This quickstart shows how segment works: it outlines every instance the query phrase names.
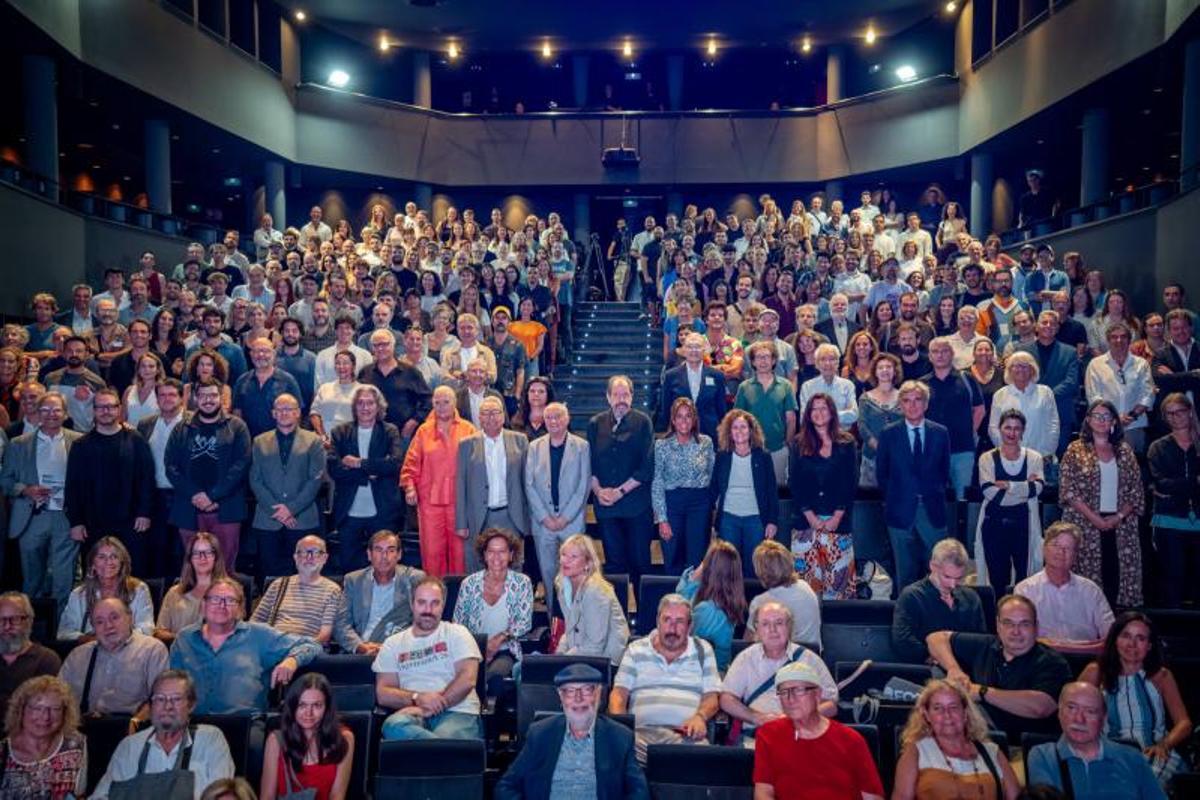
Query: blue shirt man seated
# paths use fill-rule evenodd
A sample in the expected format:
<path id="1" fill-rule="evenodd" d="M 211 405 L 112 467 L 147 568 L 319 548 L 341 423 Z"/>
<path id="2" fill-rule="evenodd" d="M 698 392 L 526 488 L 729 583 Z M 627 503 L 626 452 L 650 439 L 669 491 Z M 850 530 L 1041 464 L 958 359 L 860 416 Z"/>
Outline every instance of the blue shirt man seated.
<path id="1" fill-rule="evenodd" d="M 1137 749 L 1109 741 L 1101 735 L 1105 727 L 1107 708 L 1106 701 L 1098 688 L 1088 683 L 1074 682 L 1065 685 L 1060 694 L 1057 713 L 1064 734 L 1057 741 L 1039 745 L 1030 750 L 1028 767 L 1028 785 L 1050 785 L 1065 792 L 1066 796 L 1089 800 L 1158 800 L 1166 797 L 1145 758 Z"/>
<path id="2" fill-rule="evenodd" d="M 602 800 L 625 798 L 649 798 L 648 785 L 636 758 L 633 732 L 619 723 L 597 715 L 603 695 L 603 677 L 598 670 L 585 664 L 573 664 L 560 671 L 554 680 L 565 713 L 534 723 L 529 729 L 524 747 L 498 785 L 495 796 L 499 800 L 510 798 L 596 798 Z"/>

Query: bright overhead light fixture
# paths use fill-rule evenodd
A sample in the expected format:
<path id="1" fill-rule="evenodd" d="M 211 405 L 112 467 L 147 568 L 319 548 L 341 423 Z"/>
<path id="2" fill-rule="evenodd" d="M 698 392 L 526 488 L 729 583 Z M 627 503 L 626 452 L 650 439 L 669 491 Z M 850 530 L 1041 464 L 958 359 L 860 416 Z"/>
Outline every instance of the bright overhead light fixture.
<path id="1" fill-rule="evenodd" d="M 460 53 L 458 46 L 455 42 L 450 42 L 448 46 L 448 57 L 451 59 L 457 59 Z"/>
<path id="2" fill-rule="evenodd" d="M 386 35 L 381 35 L 379 42 L 379 48 L 381 52 L 387 52 L 390 48 L 390 43 Z"/>
<path id="3" fill-rule="evenodd" d="M 709 57 L 715 57 L 717 53 L 717 45 L 715 39 L 710 39 L 707 45 L 706 52 Z"/>
<path id="4" fill-rule="evenodd" d="M 873 25 L 869 25 L 867 29 L 865 35 L 865 40 L 868 45 L 872 45 L 876 42 L 877 35 Z"/>
<path id="5" fill-rule="evenodd" d="M 947 14 L 953 14 L 957 9 L 957 4 L 954 0 L 950 0 L 945 4 L 944 9 Z"/>
<path id="6" fill-rule="evenodd" d="M 330 72 L 326 83 L 335 88 L 343 88 L 348 85 L 350 78 L 350 74 L 341 69 L 335 69 Z"/>
<path id="7" fill-rule="evenodd" d="M 805 36 L 802 41 L 801 48 L 802 52 L 807 54 L 811 52 L 812 46 L 811 37 Z"/>
<path id="8" fill-rule="evenodd" d="M 300 9 L 297 9 L 294 13 L 294 19 L 299 22 L 305 22 L 307 19 L 307 13 Z"/>
<path id="9" fill-rule="evenodd" d="M 917 75 L 916 69 L 912 65 L 904 64 L 895 69 L 895 74 L 898 79 L 903 82 L 909 82 L 915 79 Z"/>
<path id="10" fill-rule="evenodd" d="M 628 40 L 626 40 L 623 45 L 622 51 L 624 56 L 627 58 L 632 58 L 633 54 L 633 48 L 632 43 Z"/>
<path id="11" fill-rule="evenodd" d="M 546 41 L 542 44 L 541 53 L 544 58 L 549 59 L 553 57 L 553 51 L 551 45 L 549 41 Z"/>

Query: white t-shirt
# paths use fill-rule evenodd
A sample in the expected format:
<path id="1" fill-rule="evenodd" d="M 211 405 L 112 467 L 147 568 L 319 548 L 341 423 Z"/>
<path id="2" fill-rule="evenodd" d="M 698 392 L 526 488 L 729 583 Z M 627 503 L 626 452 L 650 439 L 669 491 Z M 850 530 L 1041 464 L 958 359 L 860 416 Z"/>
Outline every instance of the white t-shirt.
<path id="1" fill-rule="evenodd" d="M 450 684 L 455 675 L 457 662 L 467 658 L 482 662 L 482 657 L 473 635 L 462 625 L 444 621 L 428 636 L 415 636 L 413 626 L 389 637 L 384 642 L 371 668 L 375 673 L 397 673 L 399 685 L 408 691 L 442 691 Z M 446 710 L 456 713 L 480 714 L 480 701 L 473 687 L 458 705 Z"/>

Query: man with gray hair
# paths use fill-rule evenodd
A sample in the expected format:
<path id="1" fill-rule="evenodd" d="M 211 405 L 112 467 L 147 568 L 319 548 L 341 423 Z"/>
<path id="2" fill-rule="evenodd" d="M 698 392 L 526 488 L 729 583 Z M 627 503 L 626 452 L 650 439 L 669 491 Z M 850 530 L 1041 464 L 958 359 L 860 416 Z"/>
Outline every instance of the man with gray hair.
<path id="1" fill-rule="evenodd" d="M 808 664 L 821 678 L 820 713 L 831 718 L 837 715 L 838 688 L 818 654 L 791 640 L 794 618 L 791 610 L 782 602 L 770 599 L 755 610 L 753 622 L 758 641 L 745 649 L 735 657 L 724 677 L 720 697 L 720 709 L 741 722 L 741 745 L 753 749 L 756 727 L 784 715 L 775 688 L 775 672 L 786 663 L 801 662 Z"/>
<path id="2" fill-rule="evenodd" d="M 178 771 L 175 785 L 182 795 L 199 798 L 206 787 L 217 780 L 234 777 L 235 768 L 228 745 L 220 729 L 210 725 L 189 723 L 198 698 L 194 683 L 187 671 L 171 669 L 160 672 L 153 681 L 150 697 L 150 728 L 124 738 L 118 745 L 104 775 L 91 796 L 95 800 L 106 800 L 115 784 L 126 790 L 121 796 L 150 796 L 161 791 L 162 783 L 148 779 L 150 775 Z"/>
<path id="3" fill-rule="evenodd" d="M 522 539 L 530 532 L 529 514 L 524 489 L 524 469 L 528 440 L 523 434 L 504 429 L 505 403 L 501 397 L 486 396 L 479 408 L 480 431 L 458 442 L 456 481 L 456 534 L 469 544 L 464 548 L 467 574 L 484 569 L 483 561 L 473 544 L 477 535 L 491 527 L 513 532 Z M 472 367 L 483 364 L 477 358 Z"/>
<path id="4" fill-rule="evenodd" d="M 588 422 L 587 433 L 591 465 L 591 488 L 595 498 L 594 512 L 598 522 L 604 547 L 606 571 L 612 574 L 629 573 L 632 586 L 638 586 L 641 574 L 649 571 L 652 524 L 650 489 L 654 474 L 654 440 L 653 426 L 648 415 L 633 407 L 633 382 L 627 375 L 614 375 L 608 379 L 606 396 L 610 409 L 599 413 Z"/>
<path id="5" fill-rule="evenodd" d="M 969 565 L 968 554 L 963 544 L 951 537 L 940 541 L 934 546 L 929 564 L 929 575 L 906 587 L 900 594 L 894 609 L 891 638 L 896 653 L 906 662 L 920 663 L 928 661 L 930 656 L 926 646 L 926 636 L 936 631 L 954 631 L 986 634 L 987 629 L 979 595 L 964 584 Z"/>
<path id="6" fill-rule="evenodd" d="M 1139 455 L 1144 453 L 1147 446 L 1146 434 L 1148 427 L 1149 413 L 1154 405 L 1154 389 L 1149 362 L 1130 353 L 1132 335 L 1128 325 L 1122 321 L 1115 321 L 1106 326 L 1105 337 L 1108 347 L 1107 352 L 1094 358 L 1088 363 L 1085 374 L 1085 395 L 1089 406 L 1099 400 L 1107 400 L 1114 405 L 1119 416 L 1125 438 Z"/>
<path id="7" fill-rule="evenodd" d="M 1101 587 L 1091 580 L 1073 572 L 1082 533 L 1074 523 L 1059 521 L 1046 528 L 1042 545 L 1044 568 L 1019 582 L 1014 588 L 1014 593 L 1029 598 L 1037 608 L 1040 640 L 1045 644 L 1063 653 L 1099 655 L 1103 650 L 1106 637 L 1114 621 L 1114 615 Z"/>
<path id="8" fill-rule="evenodd" d="M 154 680 L 168 666 L 168 652 L 164 644 L 157 639 L 134 630 L 132 615 L 127 605 L 120 598 L 107 598 L 97 602 L 91 609 L 90 617 L 95 634 L 95 640 L 75 648 L 66 658 L 58 676 L 71 687 L 83 714 L 130 714 L 143 721 L 148 713 L 148 700 Z"/>
<path id="9" fill-rule="evenodd" d="M 277 578 L 268 586 L 253 613 L 250 621 L 264 623 L 282 632 L 310 638 L 323 645 L 331 641 L 344 593 L 339 585 L 320 574 L 328 559 L 328 554 L 325 541 L 315 534 L 302 537 L 296 544 L 294 552 L 295 573 Z"/>
<path id="10" fill-rule="evenodd" d="M 28 678 L 45 675 L 57 675 L 61 666 L 61 659 L 55 652 L 30 639 L 34 618 L 34 610 L 27 596 L 19 592 L 11 591 L 0 594 L 0 663 L 5 668 L 0 670 L 0 719 L 4 715 L 10 695 Z"/>
<path id="11" fill-rule="evenodd" d="M 629 643 L 620 664 L 609 700 L 609 711 L 614 714 L 633 713 L 635 720 L 637 759 L 645 764 L 647 744 L 664 744 L 707 743 L 707 725 L 719 709 L 720 678 L 712 645 L 692 633 L 692 609 L 690 601 L 681 595 L 673 593 L 663 597 L 658 606 L 656 628 L 647 636 Z"/>

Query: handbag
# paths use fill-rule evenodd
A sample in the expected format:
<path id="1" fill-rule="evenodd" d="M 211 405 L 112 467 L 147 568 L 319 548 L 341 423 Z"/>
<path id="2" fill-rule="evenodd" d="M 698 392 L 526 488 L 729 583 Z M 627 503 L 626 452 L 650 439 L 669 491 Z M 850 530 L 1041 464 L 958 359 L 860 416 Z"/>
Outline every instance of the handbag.
<path id="1" fill-rule="evenodd" d="M 284 766 L 282 774 L 282 791 L 277 791 L 277 800 L 316 800 L 317 792 L 316 787 L 306 788 L 301 785 L 292 767 L 290 760 L 287 756 L 282 734 L 278 732 L 276 734 L 280 749 L 280 759 Z"/>

